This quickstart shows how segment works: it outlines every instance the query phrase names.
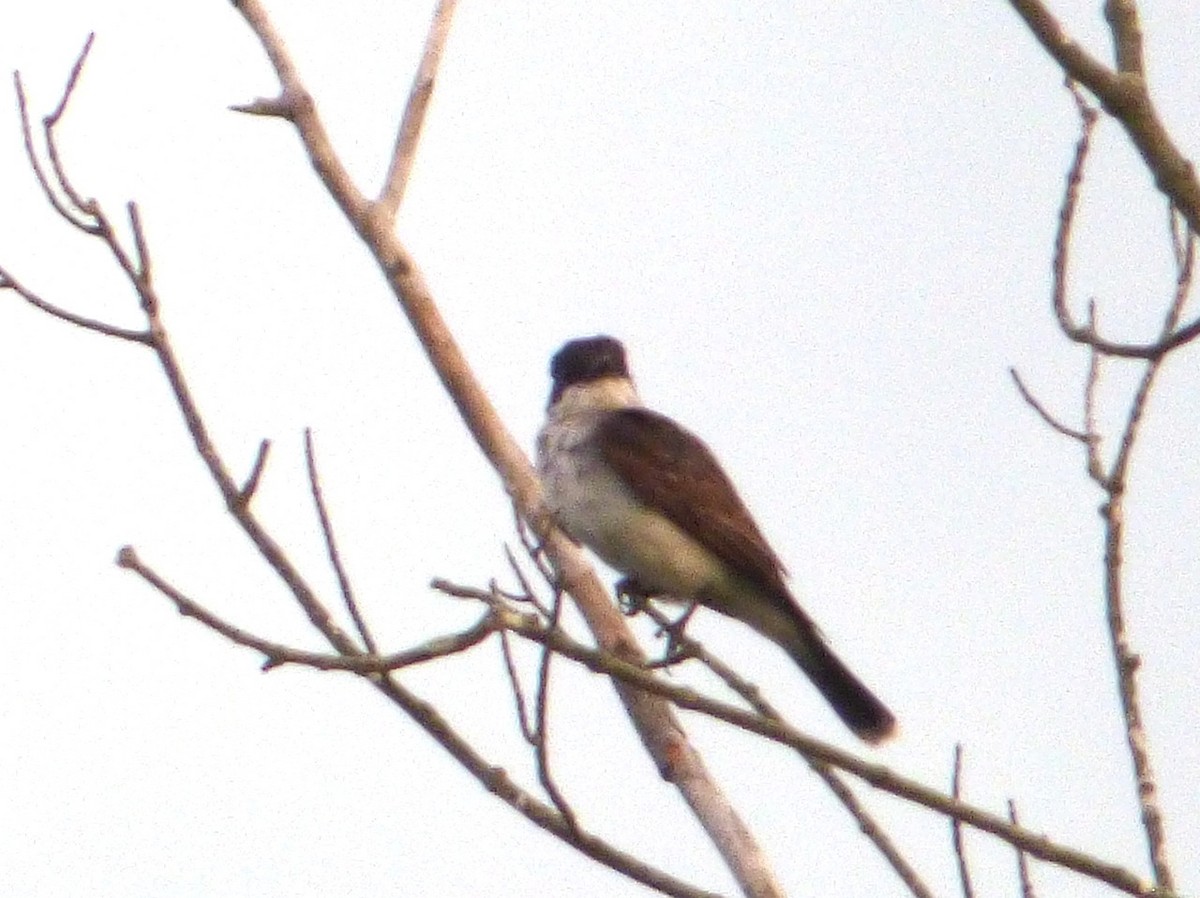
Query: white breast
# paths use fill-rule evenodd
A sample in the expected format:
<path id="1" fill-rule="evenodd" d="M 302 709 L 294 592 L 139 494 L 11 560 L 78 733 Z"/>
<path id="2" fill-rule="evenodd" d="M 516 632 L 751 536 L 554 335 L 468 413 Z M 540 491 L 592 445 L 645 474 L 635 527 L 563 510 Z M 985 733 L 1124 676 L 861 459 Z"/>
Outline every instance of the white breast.
<path id="1" fill-rule="evenodd" d="M 693 598 L 705 587 L 724 576 L 719 561 L 663 516 L 642 505 L 600 457 L 589 439 L 601 413 L 551 417 L 538 438 L 538 467 L 548 505 L 561 526 L 573 538 L 591 548 L 612 567 L 639 580 L 645 586 L 679 598 Z"/>

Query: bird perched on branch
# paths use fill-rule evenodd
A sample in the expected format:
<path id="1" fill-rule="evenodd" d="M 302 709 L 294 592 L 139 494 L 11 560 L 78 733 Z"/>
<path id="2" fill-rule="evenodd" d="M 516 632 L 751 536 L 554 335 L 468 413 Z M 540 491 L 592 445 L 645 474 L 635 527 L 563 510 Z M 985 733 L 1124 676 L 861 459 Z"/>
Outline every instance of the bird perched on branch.
<path id="1" fill-rule="evenodd" d="M 841 719 L 860 738 L 874 745 L 893 733 L 897 724 L 891 712 L 840 660 L 786 586 L 785 570 L 707 445 L 668 417 L 643 407 L 630 376 L 622 343 L 610 337 L 600 336 L 569 341 L 552 357 L 552 388 L 547 419 L 538 437 L 538 466 L 548 505 L 562 529 L 626 576 L 620 589 L 634 596 L 671 598 L 699 603 L 746 624 L 784 649 L 808 676 Z"/>

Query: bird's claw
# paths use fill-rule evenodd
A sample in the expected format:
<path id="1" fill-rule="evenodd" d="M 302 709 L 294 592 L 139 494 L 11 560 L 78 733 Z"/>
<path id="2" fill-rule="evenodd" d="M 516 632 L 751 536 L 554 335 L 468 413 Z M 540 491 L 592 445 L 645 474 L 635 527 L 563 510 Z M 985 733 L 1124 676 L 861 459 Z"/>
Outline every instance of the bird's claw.
<path id="1" fill-rule="evenodd" d="M 649 600 L 654 596 L 654 592 L 648 589 L 633 577 L 624 577 L 615 584 L 615 591 L 619 607 L 626 616 L 634 616 L 645 609 Z"/>

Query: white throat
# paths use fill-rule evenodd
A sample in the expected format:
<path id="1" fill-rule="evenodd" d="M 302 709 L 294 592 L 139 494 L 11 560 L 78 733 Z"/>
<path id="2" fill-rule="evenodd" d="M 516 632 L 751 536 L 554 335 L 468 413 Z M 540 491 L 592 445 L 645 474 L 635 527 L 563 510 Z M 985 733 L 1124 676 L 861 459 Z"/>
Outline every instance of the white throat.
<path id="1" fill-rule="evenodd" d="M 575 384 L 567 387 L 549 409 L 549 414 L 552 419 L 560 419 L 588 413 L 606 411 L 638 406 L 642 404 L 632 380 L 626 377 L 612 376 Z"/>

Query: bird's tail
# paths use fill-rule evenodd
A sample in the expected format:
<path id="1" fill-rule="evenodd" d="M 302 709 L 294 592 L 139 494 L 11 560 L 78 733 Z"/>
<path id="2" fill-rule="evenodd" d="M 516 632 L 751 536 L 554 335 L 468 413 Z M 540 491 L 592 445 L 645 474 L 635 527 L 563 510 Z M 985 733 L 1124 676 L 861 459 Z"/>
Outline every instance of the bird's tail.
<path id="1" fill-rule="evenodd" d="M 814 624 L 801 614 L 800 627 L 794 636 L 781 644 L 806 673 L 838 716 L 859 738 L 871 744 L 880 743 L 896 731 L 896 719 L 892 713 L 858 678 L 824 641 Z"/>

